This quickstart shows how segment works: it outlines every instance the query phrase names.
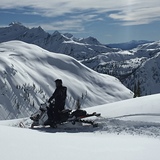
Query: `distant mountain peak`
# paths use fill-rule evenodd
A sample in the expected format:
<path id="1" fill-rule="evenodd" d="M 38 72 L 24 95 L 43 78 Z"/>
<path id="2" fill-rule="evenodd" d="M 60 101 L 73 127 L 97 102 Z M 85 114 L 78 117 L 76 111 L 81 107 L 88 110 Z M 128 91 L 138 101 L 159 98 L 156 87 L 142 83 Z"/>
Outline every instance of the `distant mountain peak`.
<path id="1" fill-rule="evenodd" d="M 107 44 L 107 46 L 114 48 L 119 48 L 123 50 L 130 50 L 139 46 L 140 45 L 150 43 L 154 41 L 140 40 L 132 40 L 128 42 L 119 43 Z"/>
<path id="2" fill-rule="evenodd" d="M 23 26 L 22 23 L 18 22 L 14 22 L 16 21 L 12 22 L 8 25 L 11 26 Z"/>
<path id="3" fill-rule="evenodd" d="M 90 37 L 80 39 L 80 43 L 81 42 L 88 44 L 92 44 L 99 45 L 102 44 L 95 38 L 91 36 L 88 36 Z"/>
<path id="4" fill-rule="evenodd" d="M 17 31 L 21 29 L 29 29 L 22 24 L 23 23 L 17 22 L 12 22 L 9 24 L 9 28 L 12 28 L 17 30 Z"/>
<path id="5" fill-rule="evenodd" d="M 72 34 L 68 33 L 64 33 L 63 35 L 69 38 L 72 38 L 74 36 Z"/>
<path id="6" fill-rule="evenodd" d="M 59 35 L 61 33 L 57 30 L 52 34 L 55 35 Z"/>

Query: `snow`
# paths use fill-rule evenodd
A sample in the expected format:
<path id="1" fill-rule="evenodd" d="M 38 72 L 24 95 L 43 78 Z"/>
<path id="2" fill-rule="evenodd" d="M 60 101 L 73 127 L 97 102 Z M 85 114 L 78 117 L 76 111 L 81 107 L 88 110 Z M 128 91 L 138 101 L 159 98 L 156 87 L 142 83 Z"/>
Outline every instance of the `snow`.
<path id="1" fill-rule="evenodd" d="M 63 129 L 54 129 L 48 128 L 36 129 L 20 128 L 14 125 L 23 119 L 18 119 L 6 121 L 0 121 L 0 137 L 1 159 L 6 160 L 17 160 L 24 159 L 22 160 L 34 159 L 43 160 L 47 158 L 49 160 L 55 159 L 59 160 L 63 159 L 68 160 L 75 159 L 79 160 L 81 159 L 86 160 L 90 159 L 95 160 L 99 159 L 104 160 L 108 159 L 113 160 L 117 159 L 120 160 L 128 159 L 131 160 L 149 160 L 151 159 L 158 160 L 160 155 L 159 149 L 160 145 L 160 119 L 158 115 L 160 110 L 158 105 L 160 94 L 149 96 L 144 97 L 121 101 L 109 104 L 87 108 L 88 112 L 96 111 L 101 113 L 103 116 L 95 120 L 99 123 L 99 128 L 72 129 Z M 133 114 L 139 114 L 138 116 Z"/>
<path id="2" fill-rule="evenodd" d="M 160 146 L 160 111 L 159 104 L 160 94 L 151 95 L 133 99 L 131 91 L 125 87 L 115 78 L 110 76 L 97 73 L 86 67 L 71 57 L 46 51 L 34 45 L 28 44 L 18 41 L 13 41 L 0 44 L 0 68 L 1 72 L 0 85 L 0 102 L 1 100 L 0 109 L 0 158 L 4 160 L 33 160 L 31 159 L 42 160 L 46 159 L 49 160 L 70 160 L 74 159 L 79 160 L 98 160 L 96 159 L 105 160 L 107 159 L 112 160 L 159 160 L 160 154 L 159 150 Z M 68 97 L 76 97 L 87 91 L 87 98 L 85 98 L 82 105 L 88 113 L 96 112 L 101 113 L 101 117 L 95 117 L 89 118 L 98 122 L 98 127 L 94 128 L 88 125 L 80 126 L 73 125 L 66 127 L 63 125 L 58 128 L 40 128 L 30 129 L 31 121 L 28 116 L 35 111 L 39 104 L 51 94 L 55 87 L 52 82 L 57 78 L 62 78 L 65 84 L 68 88 Z M 29 92 L 29 102 L 24 90 L 18 89 L 22 87 Z M 36 103 L 35 110 L 30 103 L 34 98 Z M 20 128 L 21 121 L 26 127 Z M 69 87 L 72 81 L 72 89 Z"/>

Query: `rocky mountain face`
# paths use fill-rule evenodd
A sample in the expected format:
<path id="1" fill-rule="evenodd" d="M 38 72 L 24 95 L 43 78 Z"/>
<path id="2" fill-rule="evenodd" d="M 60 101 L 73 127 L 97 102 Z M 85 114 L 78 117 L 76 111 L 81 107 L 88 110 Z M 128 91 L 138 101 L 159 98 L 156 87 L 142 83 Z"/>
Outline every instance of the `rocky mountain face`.
<path id="1" fill-rule="evenodd" d="M 101 73 L 106 74 L 112 75 L 116 77 L 127 87 L 133 91 L 139 92 L 139 95 L 148 95 L 158 93 L 160 92 L 160 61 L 159 57 L 160 51 L 160 41 L 155 42 L 141 41 L 137 42 L 133 41 L 129 43 L 131 46 L 135 46 L 136 48 L 125 50 L 114 48 L 108 47 L 108 45 L 101 44 L 98 40 L 93 37 L 83 38 L 77 38 L 73 37 L 73 35 L 68 33 L 62 34 L 56 31 L 52 34 L 45 32 L 41 27 L 35 28 L 30 29 L 26 27 L 19 23 L 11 23 L 8 27 L 0 28 L 0 42 L 3 42 L 13 40 L 18 40 L 23 41 L 29 43 L 35 44 L 49 51 L 58 53 L 62 53 L 71 56 L 75 58 L 85 65 L 94 70 Z M 122 48 L 122 46 L 118 48 Z"/>
<path id="2" fill-rule="evenodd" d="M 139 92 L 140 97 L 141 96 L 148 95 L 158 93 L 160 92 L 160 41 L 155 42 L 141 45 L 136 48 L 132 50 L 124 51 L 123 50 L 116 52 L 111 52 L 99 54 L 99 55 L 89 59 L 82 62 L 83 63 L 87 66 L 101 73 L 112 75 L 118 78 L 125 86 L 129 88 L 136 93 Z"/>

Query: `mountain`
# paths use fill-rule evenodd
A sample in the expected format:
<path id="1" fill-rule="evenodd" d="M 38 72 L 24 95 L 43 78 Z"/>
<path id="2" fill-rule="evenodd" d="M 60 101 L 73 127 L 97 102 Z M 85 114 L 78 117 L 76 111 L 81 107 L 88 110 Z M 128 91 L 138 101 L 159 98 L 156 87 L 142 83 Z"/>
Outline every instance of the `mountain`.
<path id="1" fill-rule="evenodd" d="M 81 39 L 76 38 L 72 35 L 68 33 L 62 34 L 60 32 L 56 31 L 52 34 L 50 34 L 46 32 L 40 27 L 36 28 L 32 28 L 30 29 L 22 25 L 21 23 L 17 22 L 13 22 L 7 27 L 0 28 L 0 42 L 6 42 L 12 40 L 18 40 L 29 43 L 38 45 L 38 46 L 42 47 L 42 48 L 52 52 L 62 53 L 68 55 L 69 55 L 79 60 L 86 58 L 89 58 L 99 54 L 100 53 L 105 52 L 112 51 L 116 50 L 101 44 L 98 40 L 93 37 L 83 38 L 79 38 Z"/>
<path id="2" fill-rule="evenodd" d="M 137 41 L 135 40 L 131 40 L 133 41 L 122 43 L 118 43 L 108 44 L 106 45 L 112 48 L 119 48 L 123 50 L 130 50 L 139 46 L 140 45 L 150 43 L 154 41 L 141 40 Z"/>
<path id="3" fill-rule="evenodd" d="M 0 111 L 0 119 L 11 119 L 17 117 L 23 117 L 31 115 L 34 111 L 40 107 L 40 104 L 46 102 L 51 95 L 55 89 L 55 85 L 54 80 L 59 78 L 63 80 L 64 85 L 68 88 L 68 92 L 67 96 L 66 107 L 67 108 L 75 109 L 75 105 L 77 100 L 79 99 L 82 107 L 91 107 L 95 105 L 104 104 L 126 99 L 133 97 L 133 93 L 128 89 L 116 78 L 108 75 L 104 75 L 96 72 L 88 68 L 79 62 L 75 59 L 69 56 L 52 52 L 47 51 L 35 45 L 19 41 L 8 41 L 0 44 L 0 100 L 1 104 Z"/>
<path id="4" fill-rule="evenodd" d="M 160 41 L 155 42 L 141 45 L 140 45 L 136 48 L 132 50 L 126 51 L 120 50 L 122 51 L 103 53 L 98 55 L 92 58 L 81 61 L 84 64 L 90 68 L 91 68 L 101 73 L 112 75 L 118 78 L 125 86 L 129 88 L 133 91 L 137 92 L 138 88 L 140 89 L 139 93 L 141 96 L 159 93 L 160 89 L 160 84 L 159 86 L 160 80 L 160 65 L 159 67 L 160 61 Z"/>
<path id="5" fill-rule="evenodd" d="M 143 41 L 132 41 L 123 45 L 130 47 L 124 49 L 130 49 L 128 50 L 124 50 L 117 48 L 112 48 L 107 45 L 101 44 L 98 40 L 93 37 L 83 38 L 75 38 L 72 34 L 68 33 L 63 34 L 57 31 L 52 34 L 45 32 L 41 27 L 35 28 L 30 29 L 24 26 L 20 23 L 11 23 L 8 27 L 0 28 L 0 42 L 4 42 L 12 40 L 18 40 L 29 43 L 38 45 L 44 49 L 56 53 L 60 53 L 71 56 L 88 67 L 100 73 L 107 74 L 117 77 L 125 86 L 135 92 L 137 92 L 141 87 L 141 95 L 148 95 L 156 93 L 159 93 L 159 77 L 158 79 L 159 74 L 159 70 L 156 64 L 160 63 L 159 62 L 158 58 L 159 48 L 159 41 L 155 42 Z M 149 81 L 148 79 L 143 77 L 151 77 Z M 113 47 L 118 47 L 117 45 Z M 155 64 L 153 61 L 154 58 Z"/>

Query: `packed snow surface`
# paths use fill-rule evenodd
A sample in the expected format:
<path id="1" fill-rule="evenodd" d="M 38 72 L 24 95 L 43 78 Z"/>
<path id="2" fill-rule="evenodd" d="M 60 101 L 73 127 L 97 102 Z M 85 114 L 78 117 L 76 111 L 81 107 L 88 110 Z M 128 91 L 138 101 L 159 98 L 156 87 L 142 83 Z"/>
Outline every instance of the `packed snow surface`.
<path id="1" fill-rule="evenodd" d="M 160 146 L 160 113 L 159 102 L 160 94 L 155 95 L 132 99 L 94 107 L 86 109 L 89 113 L 95 111 L 101 113 L 101 117 L 95 119 L 98 123 L 100 127 L 94 128 L 88 126 L 84 126 L 81 128 L 58 128 L 54 129 L 50 128 L 45 128 L 29 129 L 28 126 L 31 121 L 28 118 L 20 119 L 0 121 L 0 137 L 1 159 L 6 160 L 22 160 L 34 159 L 43 160 L 47 158 L 49 160 L 55 159 L 60 160 L 64 159 L 67 160 L 75 159 L 80 160 L 86 160 L 90 159 L 95 160 L 99 159 L 104 160 L 108 159 L 113 160 L 117 159 L 120 160 L 152 160 L 150 159 L 159 160 L 160 154 L 159 150 Z M 23 121 L 27 128 L 19 128 L 18 124 Z"/>

